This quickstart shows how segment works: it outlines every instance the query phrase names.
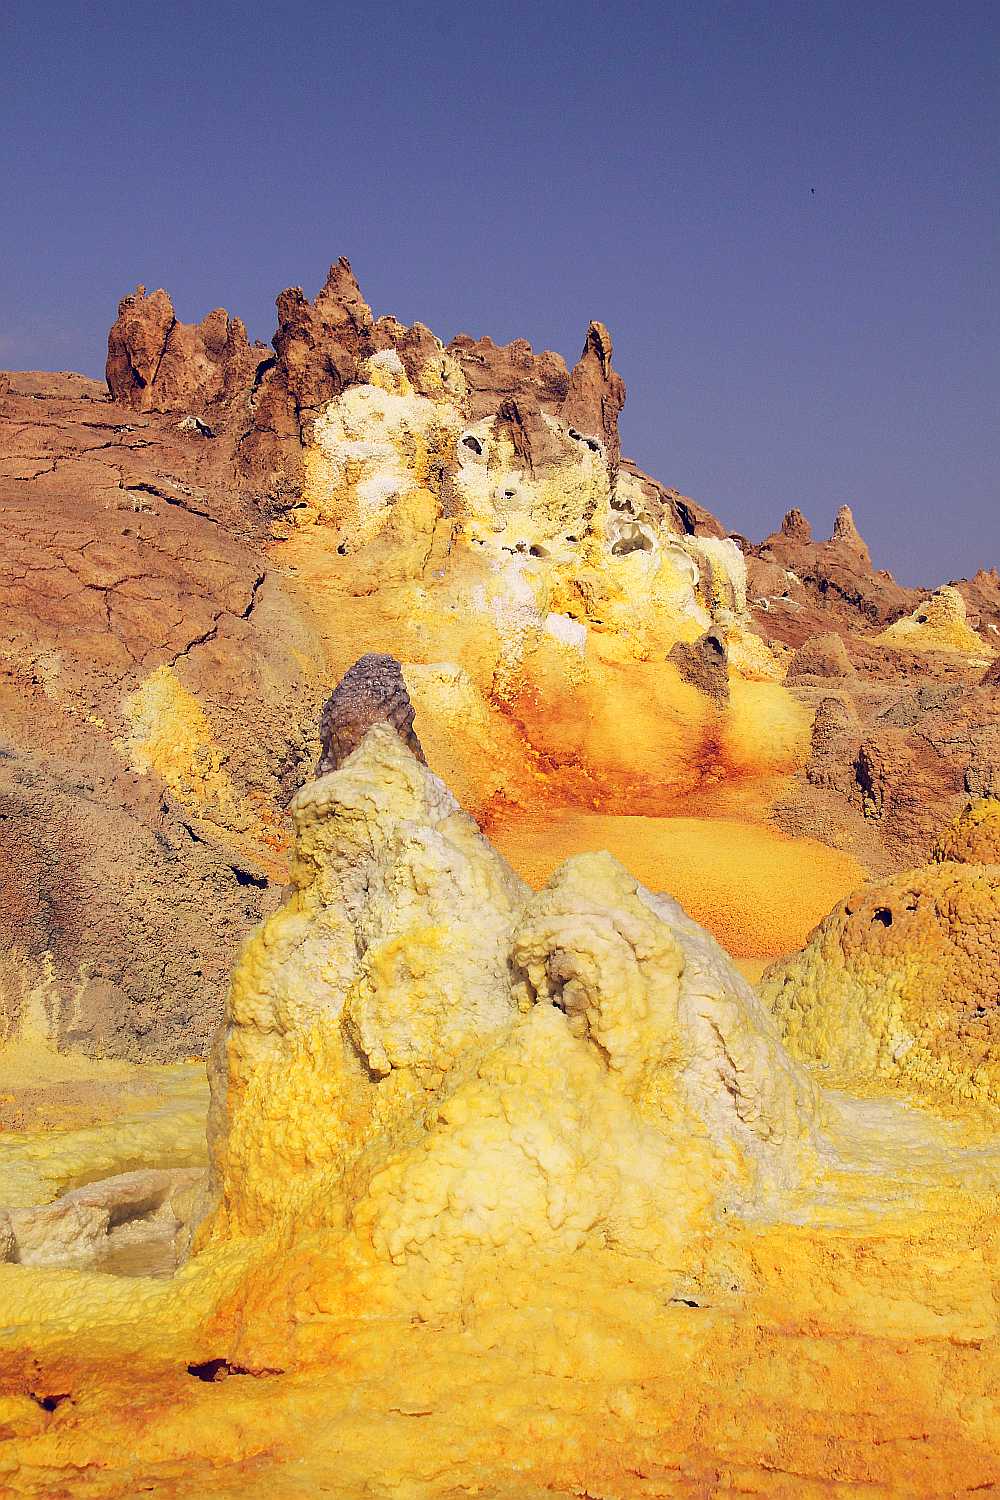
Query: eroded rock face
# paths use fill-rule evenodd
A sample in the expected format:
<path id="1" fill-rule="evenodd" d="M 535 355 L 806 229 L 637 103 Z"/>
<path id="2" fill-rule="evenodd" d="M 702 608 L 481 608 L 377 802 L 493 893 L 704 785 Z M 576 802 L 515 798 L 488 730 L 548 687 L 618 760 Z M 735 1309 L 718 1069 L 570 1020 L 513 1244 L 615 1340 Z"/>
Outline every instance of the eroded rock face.
<path id="1" fill-rule="evenodd" d="M 872 562 L 869 550 L 857 528 L 851 507 L 843 504 L 837 511 L 831 541 L 857 556 L 859 568 L 869 573 L 872 571 Z"/>
<path id="2" fill-rule="evenodd" d="M 848 655 L 842 638 L 834 632 L 827 632 L 809 638 L 799 647 L 788 666 L 787 676 L 792 679 L 812 676 L 838 678 L 855 676 L 855 670 Z"/>
<path id="3" fill-rule="evenodd" d="M 24 1015 L 33 1003 L 42 1007 L 52 1044 L 96 1054 L 167 1061 L 205 1053 L 218 1021 L 231 963 L 248 928 L 275 904 L 264 869 L 249 854 L 227 847 L 227 836 L 196 821 L 176 797 L 128 772 L 107 747 L 76 757 L 9 750 L 0 759 L 0 931 L 0 1042 L 18 1036 Z"/>
<path id="4" fill-rule="evenodd" d="M 603 440 L 611 473 L 616 472 L 620 456 L 620 443 L 618 433 L 618 416 L 625 402 L 625 386 L 621 378 L 612 368 L 612 339 L 604 323 L 591 322 L 581 357 L 571 372 L 566 397 L 560 412 L 565 421 L 586 433 L 598 432 Z"/>
<path id="5" fill-rule="evenodd" d="M 0 920 L 0 1036 L 9 1037 L 31 995 L 42 994 L 53 1040 L 97 1052 L 166 1060 L 203 1052 L 219 1017 L 231 962 L 245 931 L 273 906 L 284 880 L 280 808 L 315 763 L 315 718 L 325 683 L 316 639 L 262 552 L 259 530 L 239 495 L 223 443 L 186 428 L 176 412 L 139 411 L 111 401 L 98 383 L 77 376 L 12 376 L 0 401 Z"/>
<path id="6" fill-rule="evenodd" d="M 710 630 L 693 643 L 679 642 L 672 647 L 668 658 L 677 668 L 683 678 L 711 698 L 721 701 L 728 699 L 729 689 L 728 656 L 725 641 L 719 632 Z"/>
<path id="7" fill-rule="evenodd" d="M 790 800 L 779 810 L 779 819 L 792 831 L 801 831 L 807 822 L 817 828 L 820 818 L 838 818 L 843 836 L 881 874 L 925 860 L 945 818 L 958 813 L 970 797 L 995 797 L 1000 789 L 1000 732 L 995 695 L 977 681 L 979 671 L 962 666 L 942 681 L 920 682 L 935 669 L 915 674 L 915 680 L 868 677 L 863 664 L 854 676 L 838 679 L 836 696 L 815 678 L 793 677 L 796 691 L 815 706 L 811 753 L 805 769 L 805 781 L 837 799 L 822 805 Z"/>
<path id="8" fill-rule="evenodd" d="M 830 540 L 816 541 L 802 513 L 795 508 L 785 516 L 781 529 L 753 549 L 749 560 L 750 592 L 757 607 L 756 618 L 764 633 L 798 647 L 809 635 L 836 630 L 869 629 L 883 625 L 915 603 L 916 593 L 900 586 L 887 574 L 874 572 L 868 549 L 856 527 L 850 507 L 840 507 Z"/>
<path id="9" fill-rule="evenodd" d="M 177 321 L 170 297 L 162 288 L 147 296 L 143 285 L 119 304 L 118 316 L 109 333 L 106 379 L 113 400 L 136 410 L 202 414 L 220 403 L 236 401 L 247 392 L 257 367 L 267 352 L 261 344 L 251 347 L 243 323 L 220 308 L 209 313 L 197 326 Z"/>
<path id="10" fill-rule="evenodd" d="M 541 412 L 561 416 L 585 438 L 599 442 L 611 473 L 619 463 L 618 416 L 625 399 L 624 383 L 611 366 L 612 340 L 604 324 L 591 322 L 580 360 L 570 372 L 560 356 L 547 352 L 536 356 L 524 339 L 501 348 L 488 339 L 455 338 L 447 350 L 423 323 L 408 328 L 389 316 L 376 319 L 363 297 L 349 262 L 343 257 L 331 267 L 326 282 L 312 302 L 299 287 L 284 290 L 277 299 L 278 327 L 273 339 L 274 355 L 260 345 L 250 346 L 243 324 L 218 308 L 196 326 L 177 321 L 169 294 L 160 289 L 147 297 L 144 286 L 123 300 L 109 336 L 107 379 L 112 398 L 132 408 L 193 414 L 230 431 L 237 441 L 240 480 L 249 490 L 281 499 L 293 493 L 302 481 L 302 447 L 323 407 L 362 379 L 361 364 L 380 352 L 395 350 L 415 390 L 430 396 L 443 392 L 465 400 L 472 421 L 497 413 L 509 402 L 523 425 L 538 427 Z"/>

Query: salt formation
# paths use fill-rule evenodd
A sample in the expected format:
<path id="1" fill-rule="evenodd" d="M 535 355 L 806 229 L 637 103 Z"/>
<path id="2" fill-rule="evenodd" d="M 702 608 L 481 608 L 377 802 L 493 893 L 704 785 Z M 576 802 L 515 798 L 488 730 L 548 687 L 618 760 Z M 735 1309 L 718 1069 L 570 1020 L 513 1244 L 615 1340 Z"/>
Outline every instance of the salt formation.
<path id="1" fill-rule="evenodd" d="M 244 946 L 211 1064 L 211 1180 L 194 1217 L 191 1256 L 173 1280 L 132 1280 L 50 1265 L 0 1265 L 0 1471 L 6 1494 L 126 1500 L 141 1479 L 173 1498 L 333 1491 L 349 1495 L 551 1494 L 872 1493 L 924 1496 L 987 1488 L 997 1481 L 996 1203 L 1000 1157 L 979 1097 L 955 1092 L 949 1119 L 891 1096 L 894 1074 L 878 1099 L 879 1056 L 839 1057 L 837 1038 L 814 1049 L 848 1093 L 830 1093 L 784 1043 L 775 1020 L 718 947 L 673 901 L 648 891 L 607 853 L 575 856 L 532 893 L 408 744 L 414 728 L 390 663 L 363 665 L 333 702 L 351 705 L 360 742 L 294 798 L 293 891 Z M 183 1211 L 173 1178 L 89 1186 L 55 1211 L 104 1210 L 128 1193 Z M 933 871 L 974 881 L 982 868 L 952 864 Z M 981 900 L 998 903 L 988 871 Z M 905 979 L 910 946 L 894 958 Z"/>
<path id="2" fill-rule="evenodd" d="M 897 620 L 884 631 L 878 639 L 897 648 L 935 650 L 966 654 L 979 659 L 982 665 L 987 665 L 994 653 L 969 624 L 965 599 L 955 586 L 943 586 L 922 601 L 912 613 Z"/>
<path id="3" fill-rule="evenodd" d="M 975 804 L 942 836 L 936 862 L 869 886 L 840 904 L 820 925 L 802 952 L 769 968 L 760 987 L 793 1054 L 845 1074 L 866 1076 L 944 1102 L 1000 1109 L 1000 983 L 996 961 L 1000 945 L 1000 865 L 995 863 L 996 803 Z"/>
<path id="4" fill-rule="evenodd" d="M 400 1264 L 411 1254 L 431 1262 L 506 1247 L 576 1250 L 595 1237 L 625 1253 L 653 1256 L 679 1275 L 707 1218 L 794 1187 L 812 1154 L 816 1107 L 812 1083 L 786 1056 L 766 1011 L 715 944 L 668 899 L 654 897 L 608 855 L 576 856 L 535 896 L 492 849 L 436 777 L 418 762 L 389 725 L 375 725 L 339 769 L 304 788 L 291 808 L 296 828 L 295 894 L 248 945 L 234 976 L 228 1023 L 214 1061 L 212 1135 L 219 1206 L 206 1237 L 263 1232 L 292 1202 L 297 1226 L 363 1224 L 376 1249 Z M 423 1139 L 412 1141 L 415 1119 L 424 1122 Z"/>

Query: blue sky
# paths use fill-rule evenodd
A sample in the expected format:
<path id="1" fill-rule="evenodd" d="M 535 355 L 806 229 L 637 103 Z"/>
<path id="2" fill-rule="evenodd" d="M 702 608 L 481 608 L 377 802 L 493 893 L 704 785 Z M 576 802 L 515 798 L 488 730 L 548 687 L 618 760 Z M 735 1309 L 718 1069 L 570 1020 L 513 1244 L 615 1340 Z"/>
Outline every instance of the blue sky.
<path id="1" fill-rule="evenodd" d="M 8 0 L 0 24 L 0 365 L 102 372 L 105 336 L 119 296 L 139 282 L 166 286 L 185 320 L 224 304 L 266 342 L 274 329 L 273 297 L 289 283 L 316 291 L 331 259 L 347 253 L 375 310 L 429 323 L 444 339 L 459 331 L 529 339 L 575 358 L 591 316 L 609 323 L 630 397 L 622 421 L 624 451 L 752 537 L 766 535 L 795 504 L 827 535 L 838 504 L 850 502 L 877 561 L 907 582 L 935 583 L 1000 562 L 998 215 L 1000 179 L 1000 8 L 990 3 L 588 4 L 394 5 L 48 4 Z"/>

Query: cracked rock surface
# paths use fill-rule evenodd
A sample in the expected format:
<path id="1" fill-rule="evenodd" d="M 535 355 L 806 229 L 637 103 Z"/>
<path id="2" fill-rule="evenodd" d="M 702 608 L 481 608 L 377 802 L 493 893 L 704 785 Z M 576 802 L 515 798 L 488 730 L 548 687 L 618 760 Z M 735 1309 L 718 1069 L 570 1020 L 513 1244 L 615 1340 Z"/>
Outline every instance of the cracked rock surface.
<path id="1" fill-rule="evenodd" d="M 110 400 L 105 387 L 77 375 L 9 375 L 0 396 L 0 894 L 2 1029 L 8 1035 L 32 997 L 40 997 L 55 1038 L 92 1050 L 167 1060 L 202 1053 L 221 1007 L 225 977 L 244 932 L 273 904 L 270 881 L 280 877 L 280 832 L 260 818 L 258 805 L 286 800 L 313 758 L 311 730 L 321 686 L 309 680 L 310 636 L 261 552 L 252 516 L 232 483 L 230 468 L 212 440 L 169 415 L 133 411 Z"/>

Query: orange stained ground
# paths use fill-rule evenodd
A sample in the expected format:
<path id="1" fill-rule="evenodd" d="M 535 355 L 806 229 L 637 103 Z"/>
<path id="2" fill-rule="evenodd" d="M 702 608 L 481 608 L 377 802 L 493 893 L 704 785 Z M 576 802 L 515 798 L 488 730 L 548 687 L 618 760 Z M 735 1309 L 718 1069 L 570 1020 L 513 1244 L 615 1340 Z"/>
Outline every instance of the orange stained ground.
<path id="1" fill-rule="evenodd" d="M 573 853 L 607 849 L 650 889 L 674 896 L 694 920 L 707 927 L 731 954 L 740 958 L 772 958 L 799 948 L 811 930 L 842 897 L 865 881 L 865 872 L 850 856 L 809 839 L 790 839 L 769 826 L 726 819 L 607 816 L 566 807 L 537 817 L 521 816 L 493 823 L 488 832 L 492 841 L 535 889 L 544 884 L 556 866 Z"/>

